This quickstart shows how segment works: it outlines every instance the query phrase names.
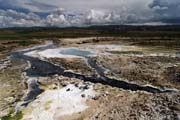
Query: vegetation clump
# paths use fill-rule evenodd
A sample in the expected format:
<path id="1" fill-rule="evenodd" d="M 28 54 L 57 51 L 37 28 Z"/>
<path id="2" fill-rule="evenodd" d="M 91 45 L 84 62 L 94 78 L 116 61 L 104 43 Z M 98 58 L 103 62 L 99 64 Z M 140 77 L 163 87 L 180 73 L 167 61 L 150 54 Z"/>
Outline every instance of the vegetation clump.
<path id="1" fill-rule="evenodd" d="M 1 120 L 21 120 L 23 116 L 22 112 L 19 112 L 15 114 L 14 115 L 15 111 L 14 110 L 10 110 L 9 113 L 1 118 L 0 119 Z"/>

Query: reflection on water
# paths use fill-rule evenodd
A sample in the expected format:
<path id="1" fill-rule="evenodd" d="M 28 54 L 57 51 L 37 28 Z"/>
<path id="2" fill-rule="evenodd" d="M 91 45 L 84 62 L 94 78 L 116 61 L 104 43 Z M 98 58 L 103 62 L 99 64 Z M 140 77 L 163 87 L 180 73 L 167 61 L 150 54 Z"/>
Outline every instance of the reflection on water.
<path id="1" fill-rule="evenodd" d="M 86 57 L 90 55 L 92 55 L 92 53 L 88 51 L 77 49 L 73 48 L 70 48 L 66 49 L 62 49 L 60 52 L 60 54 L 68 55 L 72 55 L 77 56 Z"/>

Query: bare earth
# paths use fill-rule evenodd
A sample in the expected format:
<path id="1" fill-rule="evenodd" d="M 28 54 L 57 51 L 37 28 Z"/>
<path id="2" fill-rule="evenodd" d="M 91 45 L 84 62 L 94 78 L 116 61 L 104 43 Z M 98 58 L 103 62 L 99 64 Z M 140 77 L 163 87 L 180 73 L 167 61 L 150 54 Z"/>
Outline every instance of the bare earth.
<path id="1" fill-rule="evenodd" d="M 76 39 L 63 39 L 55 41 L 55 47 L 52 48 L 31 50 L 23 54 L 29 57 L 32 57 L 34 61 L 39 60 L 47 62 L 58 67 L 63 68 L 65 72 L 61 73 L 56 72 L 51 75 L 42 75 L 36 76 L 38 86 L 43 92 L 39 94 L 25 106 L 22 105 L 20 111 L 22 114 L 22 120 L 176 120 L 180 119 L 180 56 L 178 53 L 179 48 L 172 49 L 160 46 L 156 47 L 146 47 L 132 44 L 131 42 L 125 42 L 115 38 L 78 38 Z M 20 92 L 12 87 L 7 89 L 19 94 L 19 98 L 16 96 L 12 98 L 11 103 L 14 105 L 8 105 L 9 102 L 5 104 L 9 109 L 3 110 L 0 116 L 4 116 L 10 108 L 15 108 L 19 103 L 23 102 L 28 92 Z M 36 66 L 32 66 L 31 61 L 27 67 L 27 61 L 22 61 L 22 63 L 11 63 L 11 67 L 8 66 L 2 69 L 0 75 L 4 71 L 9 71 L 13 68 L 20 70 L 27 69 L 32 67 L 34 71 L 43 72 L 45 67 L 36 68 Z M 27 85 L 26 80 L 33 76 L 28 76 L 27 71 L 21 71 L 23 74 L 15 74 L 23 80 L 17 82 L 22 84 L 25 83 L 26 88 L 24 88 L 20 91 L 27 89 Z M 3 101 L 2 95 L 10 99 L 11 94 L 4 92 L 5 93 L 0 92 L 0 102 Z M 121 84 L 125 82 L 128 87 L 119 87 L 122 85 L 113 85 L 108 80 L 117 81 L 116 83 Z M 6 78 L 11 79 L 4 75 L 0 77 L 0 83 Z M 150 92 L 149 88 L 158 91 L 156 92 Z M 13 85 L 10 82 L 3 86 Z M 48 66 L 48 70 L 54 70 L 49 67 Z M 12 83 L 17 87 L 17 83 Z M 73 49 L 77 50 L 75 53 Z M 133 89 L 130 88 L 132 85 Z M 1 103 L 0 106 L 2 108 Z"/>

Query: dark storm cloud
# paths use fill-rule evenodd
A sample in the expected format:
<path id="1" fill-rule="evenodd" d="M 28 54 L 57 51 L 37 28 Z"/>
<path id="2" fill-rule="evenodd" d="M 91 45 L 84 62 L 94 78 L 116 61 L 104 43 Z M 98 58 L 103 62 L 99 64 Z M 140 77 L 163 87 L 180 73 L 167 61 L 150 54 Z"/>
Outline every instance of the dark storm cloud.
<path id="1" fill-rule="evenodd" d="M 152 4 L 149 5 L 150 7 L 151 8 L 155 10 L 155 11 L 159 13 L 164 17 L 164 16 L 171 17 L 179 17 L 180 15 L 179 13 L 180 9 L 180 1 L 178 0 L 154 0 Z"/>
<path id="2" fill-rule="evenodd" d="M 179 15 L 180 9 L 180 1 L 178 0 L 155 0 L 152 2 L 153 3 L 148 6 L 155 11 L 156 15 L 154 19 L 167 23 L 175 24 L 179 24 L 180 22 L 180 13 Z"/>

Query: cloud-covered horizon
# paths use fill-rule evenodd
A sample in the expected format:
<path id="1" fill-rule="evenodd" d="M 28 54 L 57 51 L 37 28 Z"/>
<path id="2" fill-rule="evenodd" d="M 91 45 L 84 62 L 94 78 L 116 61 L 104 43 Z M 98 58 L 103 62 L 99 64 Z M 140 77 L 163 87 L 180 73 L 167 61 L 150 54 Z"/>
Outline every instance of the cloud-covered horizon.
<path id="1" fill-rule="evenodd" d="M 46 0 L 0 0 L 0 27 L 21 27 L 44 26 L 55 26 L 59 27 L 76 26 L 102 25 L 114 25 L 112 24 L 121 25 L 128 24 L 151 25 L 155 25 L 176 24 L 180 24 L 180 13 L 179 15 L 180 7 L 180 1 L 178 0 L 125 0 L 127 1 L 121 0 L 93 0 L 89 1 L 79 0 L 72 2 L 72 0 L 50 0 L 52 1 Z"/>

